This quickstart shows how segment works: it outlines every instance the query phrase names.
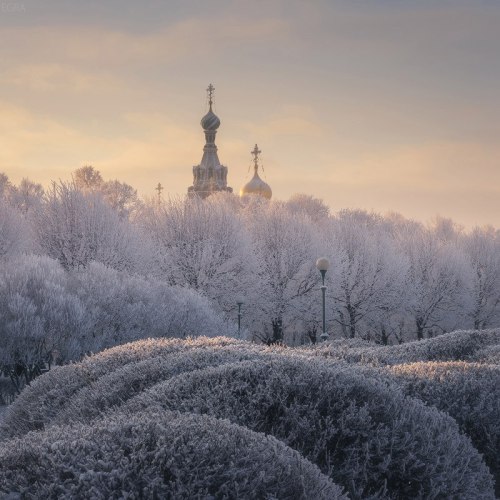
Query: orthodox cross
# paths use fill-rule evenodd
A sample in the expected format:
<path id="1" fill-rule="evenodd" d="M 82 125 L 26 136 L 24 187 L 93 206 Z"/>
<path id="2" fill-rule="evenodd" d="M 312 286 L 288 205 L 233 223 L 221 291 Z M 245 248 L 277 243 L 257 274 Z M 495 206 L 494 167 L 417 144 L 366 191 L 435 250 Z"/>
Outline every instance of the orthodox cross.
<path id="1" fill-rule="evenodd" d="M 215 88 L 211 83 L 210 83 L 207 89 L 206 88 L 208 95 L 210 109 L 210 111 L 212 106 L 213 100 L 213 96 Z"/>
<path id="2" fill-rule="evenodd" d="M 161 193 L 164 188 L 163 187 L 161 184 L 162 183 L 158 183 L 157 187 L 155 189 L 158 193 L 158 201 L 160 201 L 161 197 Z"/>
<path id="3" fill-rule="evenodd" d="M 261 152 L 261 150 L 259 150 L 257 144 L 255 144 L 255 146 L 251 153 L 254 157 L 254 169 L 256 173 L 258 170 L 258 156 Z"/>

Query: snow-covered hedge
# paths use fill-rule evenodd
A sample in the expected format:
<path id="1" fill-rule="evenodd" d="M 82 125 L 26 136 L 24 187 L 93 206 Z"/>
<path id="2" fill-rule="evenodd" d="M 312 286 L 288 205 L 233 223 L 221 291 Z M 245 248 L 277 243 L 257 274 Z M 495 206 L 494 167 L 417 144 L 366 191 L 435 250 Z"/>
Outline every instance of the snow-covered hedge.
<path id="1" fill-rule="evenodd" d="M 0 493 L 18 493 L 23 498 L 173 498 L 180 499 L 203 498 L 261 498 L 334 499 L 345 498 L 338 487 L 314 465 L 276 439 L 212 417 L 162 412 L 113 417 L 95 422 L 90 426 L 54 427 L 44 432 L 30 434 L 21 439 L 15 439 L 0 445 Z"/>
<path id="2" fill-rule="evenodd" d="M 155 357 L 165 357 L 171 354 L 178 354 L 196 348 L 210 348 L 229 346 L 238 346 L 242 348 L 250 348 L 251 344 L 241 341 L 224 337 L 207 338 L 203 337 L 188 339 L 145 339 L 109 349 L 95 355 L 85 358 L 81 362 L 54 368 L 37 379 L 25 389 L 10 407 L 0 428 L 0 437 L 20 436 L 32 430 L 40 430 L 53 420 L 72 398 L 76 394 L 83 388 L 98 382 L 101 377 L 110 375 L 116 370 L 125 369 L 128 364 L 135 363 Z"/>
<path id="3" fill-rule="evenodd" d="M 57 425 L 75 422 L 87 423 L 112 407 L 118 407 L 137 394 L 160 382 L 168 379 L 181 373 L 218 365 L 259 358 L 258 349 L 246 348 L 242 346 L 225 346 L 215 348 L 194 348 L 188 351 L 171 353 L 138 362 L 126 364 L 125 366 L 99 378 L 96 382 L 84 387 L 68 400 L 64 407 L 54 417 L 52 423 Z"/>
<path id="4" fill-rule="evenodd" d="M 319 344 L 314 348 L 308 349 L 312 354 L 337 359 L 341 359 L 351 363 L 364 363 L 374 365 L 390 365 L 423 361 L 455 361 L 469 359 L 486 347 L 500 344 L 500 329 L 457 331 L 441 335 L 434 338 L 405 343 L 400 345 L 383 346 L 367 343 L 363 343 L 357 340 L 353 342 L 333 342 L 326 345 Z"/>
<path id="5" fill-rule="evenodd" d="M 491 345 L 484 348 L 476 352 L 472 358 L 473 361 L 481 362 L 484 363 L 500 365 L 500 344 L 498 345 Z"/>
<path id="6" fill-rule="evenodd" d="M 474 445 L 484 456 L 487 463 L 495 476 L 499 487 L 500 475 L 500 366 L 465 362 L 421 362 L 419 363 L 392 366 L 390 371 L 400 383 L 406 393 L 416 397 L 452 416 L 457 422 L 462 431 L 470 437 Z"/>
<path id="7" fill-rule="evenodd" d="M 259 362 L 247 361 L 185 373 L 161 383 L 130 400 L 119 410 L 125 414 L 152 408 L 207 414 L 226 419 L 256 431 L 272 434 L 316 464 L 338 484 L 346 488 L 353 499 L 375 496 L 398 498 L 494 498 L 491 475 L 478 452 L 473 447 L 469 439 L 461 434 L 456 423 L 451 417 L 412 398 L 406 398 L 396 389 L 357 373 L 356 368 L 297 357 L 276 356 Z"/>

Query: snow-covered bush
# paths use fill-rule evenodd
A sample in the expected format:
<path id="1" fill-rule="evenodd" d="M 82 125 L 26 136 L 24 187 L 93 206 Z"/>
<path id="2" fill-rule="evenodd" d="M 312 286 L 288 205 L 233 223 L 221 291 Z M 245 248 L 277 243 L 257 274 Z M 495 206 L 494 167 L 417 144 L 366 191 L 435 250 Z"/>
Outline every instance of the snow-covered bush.
<path id="1" fill-rule="evenodd" d="M 209 301 L 192 290 L 173 287 L 163 282 L 131 275 L 126 272 L 111 269 L 99 263 L 91 263 L 84 269 L 66 272 L 57 260 L 42 256 L 25 255 L 10 259 L 0 266 L 0 340 L 2 347 L 0 354 L 0 371 L 12 378 L 18 390 L 52 364 L 78 360 L 86 353 L 94 352 L 119 344 L 147 337 L 173 337 L 230 335 L 235 328 L 218 315 Z"/>
<path id="2" fill-rule="evenodd" d="M 246 348 L 249 344 L 245 342 L 223 337 L 217 338 L 199 337 L 185 340 L 177 339 L 147 339 L 115 347 L 84 359 L 79 363 L 56 367 L 35 380 L 24 390 L 10 407 L 0 428 L 0 437 L 20 436 L 32 430 L 40 430 L 50 423 L 66 405 L 69 400 L 83 388 L 98 382 L 101 377 L 111 375 L 115 370 L 124 369 L 129 364 L 157 357 L 166 357 L 172 354 L 176 355 L 197 348 L 213 349 L 218 347 L 231 346 Z"/>
<path id="3" fill-rule="evenodd" d="M 500 344 L 498 345 L 491 345 L 484 348 L 478 351 L 472 356 L 471 360 L 483 363 L 493 364 L 500 365 Z"/>
<path id="4" fill-rule="evenodd" d="M 420 361 L 458 361 L 473 358 L 476 353 L 488 346 L 500 345 L 500 329 L 473 331 L 454 331 L 434 338 L 410 342 L 401 345 L 381 346 L 367 343 L 358 345 L 341 344 L 335 343 L 323 345 L 321 344 L 310 350 L 314 354 L 335 359 L 342 359 L 349 362 L 358 362 L 375 365 L 389 365 L 407 363 L 412 363 Z"/>
<path id="5" fill-rule="evenodd" d="M 0 368 L 11 377 L 21 376 L 28 383 L 56 358 L 71 359 L 81 354 L 80 338 L 88 333 L 90 325 L 85 314 L 85 307 L 77 297 L 67 293 L 68 279 L 66 274 L 57 262 L 47 257 L 25 256 L 11 260 L 0 268 L 0 346 Z"/>
<path id="6" fill-rule="evenodd" d="M 496 477 L 497 484 L 500 479 L 500 366 L 465 362 L 421 362 L 412 364 L 397 365 L 390 368 L 390 372 L 399 382 L 407 394 L 417 397 L 427 403 L 436 407 L 452 416 L 457 422 L 461 430 L 470 437 L 474 445 L 484 456 L 485 460 Z"/>
<path id="7" fill-rule="evenodd" d="M 173 498 L 180 499 L 203 498 L 267 498 L 330 499 L 345 498 L 338 487 L 314 465 L 276 439 L 212 417 L 161 412 L 111 417 L 88 426 L 56 427 L 41 433 L 33 433 L 0 445 L 0 493 L 13 493 L 25 498 Z"/>
<path id="8" fill-rule="evenodd" d="M 86 339 L 86 352 L 97 352 L 112 346 L 148 337 L 168 337 L 209 336 L 230 335 L 229 326 L 214 309 L 209 301 L 194 291 L 185 288 L 173 287 L 164 282 L 131 275 L 126 272 L 117 271 L 98 263 L 91 263 L 86 269 L 72 274 L 74 292 L 85 305 L 88 318 L 92 325 L 92 336 Z"/>
<path id="9" fill-rule="evenodd" d="M 469 439 L 461 434 L 456 423 L 451 417 L 412 398 L 406 398 L 397 390 L 357 373 L 356 368 L 297 357 L 277 356 L 271 360 L 247 361 L 185 373 L 161 383 L 130 400 L 119 411 L 126 413 L 152 408 L 208 414 L 275 436 L 316 464 L 338 484 L 345 487 L 352 498 L 381 497 L 404 498 L 458 497 L 465 498 L 493 498 L 492 478 L 480 455 L 472 446 Z"/>
<path id="10" fill-rule="evenodd" d="M 263 354 L 259 354 L 260 348 L 249 345 L 248 347 L 238 346 L 228 346 L 201 348 L 194 348 L 185 352 L 173 352 L 141 361 L 127 364 L 123 367 L 102 376 L 92 384 L 84 387 L 71 397 L 54 417 L 52 424 L 59 425 L 75 422 L 88 423 L 111 407 L 116 408 L 137 394 L 160 382 L 182 373 L 212 366 L 252 359 L 261 358 Z"/>

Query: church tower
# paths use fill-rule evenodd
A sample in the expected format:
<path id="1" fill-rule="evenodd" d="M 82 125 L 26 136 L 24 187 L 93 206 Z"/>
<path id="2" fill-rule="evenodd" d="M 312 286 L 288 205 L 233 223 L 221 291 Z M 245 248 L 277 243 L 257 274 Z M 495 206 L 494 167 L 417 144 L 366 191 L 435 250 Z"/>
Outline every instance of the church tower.
<path id="1" fill-rule="evenodd" d="M 258 172 L 259 168 L 259 155 L 261 152 L 256 143 L 254 148 L 251 152 L 254 158 L 253 160 L 254 164 L 254 175 L 252 179 L 240 189 L 240 196 L 251 195 L 256 195 L 261 196 L 270 200 L 272 196 L 272 191 L 270 186 L 264 181 L 260 177 Z"/>
<path id="2" fill-rule="evenodd" d="M 227 186 L 227 178 L 228 168 L 220 164 L 215 143 L 215 137 L 220 124 L 220 119 L 212 112 L 213 97 L 215 88 L 211 83 L 207 89 L 209 108 L 208 113 L 202 118 L 200 123 L 204 131 L 206 144 L 203 149 L 203 155 L 200 164 L 193 167 L 193 185 L 188 188 L 188 196 L 198 196 L 203 199 L 216 192 L 232 192 L 232 188 Z"/>

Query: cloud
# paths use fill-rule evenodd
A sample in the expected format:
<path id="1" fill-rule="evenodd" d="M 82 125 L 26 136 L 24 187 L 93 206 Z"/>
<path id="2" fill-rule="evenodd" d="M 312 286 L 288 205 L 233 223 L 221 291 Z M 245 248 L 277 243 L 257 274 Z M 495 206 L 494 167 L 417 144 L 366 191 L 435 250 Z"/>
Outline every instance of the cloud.
<path id="1" fill-rule="evenodd" d="M 110 75 L 103 72 L 97 73 L 86 72 L 75 67 L 54 63 L 45 64 L 43 63 L 34 63 L 32 64 L 21 64 L 13 66 L 0 75 L 0 83 L 19 87 L 28 90 L 43 92 L 62 92 L 66 93 L 71 92 L 80 93 L 97 92 L 101 93 L 115 89 L 118 85 L 119 80 Z"/>
<path id="2" fill-rule="evenodd" d="M 0 53 L 4 59 L 12 64 L 20 61 L 33 63 L 42 60 L 46 63 L 82 64 L 97 67 L 126 67 L 132 65 L 160 65 L 191 57 L 220 56 L 220 50 L 231 50 L 241 44 L 252 43 L 263 45 L 289 37 L 289 25 L 281 19 L 249 20 L 234 18 L 215 19 L 208 22 L 204 19 L 193 18 L 180 21 L 159 31 L 138 33 L 106 29 L 102 26 L 83 25 L 79 26 L 35 26 L 2 28 L 2 36 L 10 42 L 0 46 Z"/>
<path id="3" fill-rule="evenodd" d="M 330 179 L 347 184 L 379 186 L 384 184 L 393 186 L 395 190 L 406 187 L 411 187 L 435 193 L 458 191 L 466 189 L 482 189 L 500 194 L 500 145 L 462 142 L 431 142 L 420 144 L 403 146 L 387 150 L 384 152 L 378 151 L 376 155 L 366 153 L 353 164 L 347 163 L 330 175 Z"/>
<path id="4" fill-rule="evenodd" d="M 305 139 L 314 138 L 318 138 L 323 136 L 323 129 L 310 107 L 289 105 L 284 107 L 281 111 L 274 113 L 270 116 L 264 117 L 258 122 L 254 121 L 241 124 L 241 129 L 251 136 L 256 137 L 261 137 L 267 139 L 270 143 L 278 137 L 289 136 L 301 137 Z"/>

